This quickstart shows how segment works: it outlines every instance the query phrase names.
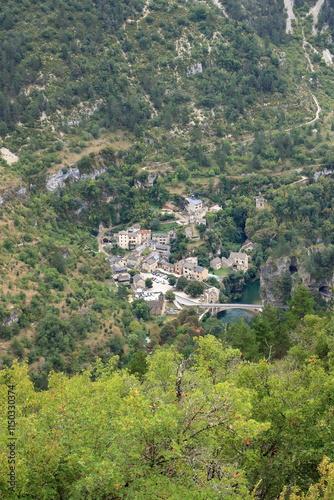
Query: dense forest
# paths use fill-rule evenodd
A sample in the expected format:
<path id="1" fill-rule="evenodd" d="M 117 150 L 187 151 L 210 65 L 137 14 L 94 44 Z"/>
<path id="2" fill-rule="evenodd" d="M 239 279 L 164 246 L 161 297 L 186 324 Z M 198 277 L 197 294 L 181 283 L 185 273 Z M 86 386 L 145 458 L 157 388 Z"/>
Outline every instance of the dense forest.
<path id="1" fill-rule="evenodd" d="M 0 417 L 0 500 L 150 499 L 321 500 L 334 498 L 333 412 L 334 160 L 334 85 L 332 59 L 333 8 L 331 0 L 326 0 L 315 18 L 313 14 L 319 3 L 312 0 L 294 0 L 292 21 L 281 0 L 203 0 L 119 0 L 53 1 L 9 0 L 0 7 L 0 412 L 12 421 L 15 406 L 15 429 Z M 203 283 L 168 274 L 167 313 L 153 314 L 147 302 L 131 290 L 138 268 L 130 269 L 128 285 L 116 283 L 110 261 L 128 256 L 130 251 L 114 244 L 102 246 L 101 233 L 109 240 L 135 223 L 151 234 L 173 232 L 168 265 L 190 258 L 210 272 Z M 252 320 L 224 324 L 219 316 L 190 307 L 172 308 L 176 293 L 196 299 L 213 286 L 220 304 L 238 301 L 247 285 L 260 282 L 262 302 Z M 213 257 L 226 260 L 231 253 L 243 252 L 244 245 L 250 245 L 248 270 L 224 269 L 220 276 L 211 265 Z M 186 214 L 186 199 L 201 199 L 208 209 L 201 221 L 178 224 L 176 214 Z M 153 286 L 153 275 L 144 281 L 147 291 Z M 8 462 L 15 447 L 15 468 Z M 255 202 L 258 198 L 265 200 L 260 210 Z M 15 475 L 15 489 L 8 483 Z"/>

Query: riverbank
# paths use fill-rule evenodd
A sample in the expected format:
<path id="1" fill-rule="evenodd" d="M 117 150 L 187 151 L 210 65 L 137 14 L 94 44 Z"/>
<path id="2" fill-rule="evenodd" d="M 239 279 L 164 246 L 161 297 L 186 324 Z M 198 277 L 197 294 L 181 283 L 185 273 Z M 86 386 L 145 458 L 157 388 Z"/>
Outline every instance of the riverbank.
<path id="1" fill-rule="evenodd" d="M 260 295 L 260 281 L 259 280 L 252 282 L 248 283 L 244 288 L 241 297 L 237 300 L 233 302 L 241 305 L 244 304 L 248 304 L 261 305 L 262 303 Z M 240 319 L 244 319 L 245 321 L 249 323 L 253 320 L 255 316 L 252 312 L 242 309 L 243 308 L 237 309 L 231 309 L 217 314 L 217 318 L 224 324 L 231 323 L 237 323 Z"/>

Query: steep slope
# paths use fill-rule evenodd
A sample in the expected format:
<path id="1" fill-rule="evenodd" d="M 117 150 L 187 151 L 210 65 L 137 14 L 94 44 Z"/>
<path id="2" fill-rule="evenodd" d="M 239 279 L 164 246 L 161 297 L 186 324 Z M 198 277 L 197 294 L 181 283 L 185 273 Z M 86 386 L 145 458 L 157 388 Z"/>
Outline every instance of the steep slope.
<path id="1" fill-rule="evenodd" d="M 281 58 L 280 52 L 268 43 L 270 37 L 276 44 L 284 40 L 285 15 L 282 1 L 274 4 L 247 2 L 233 5 L 243 13 L 239 16 L 233 13 L 232 4 L 226 3 L 227 18 L 220 8 L 211 3 L 152 1 L 145 4 L 117 2 L 117 8 L 108 3 L 89 0 L 84 4 L 72 0 L 55 5 L 52 1 L 33 7 L 29 1 L 19 6 L 14 0 L 2 8 L 0 102 L 0 134 L 5 140 L 4 144 L 24 160 L 16 166 L 16 172 L 39 176 L 62 157 L 61 149 L 78 150 L 104 130 L 126 129 L 140 137 L 150 129 L 159 134 L 165 131 L 177 131 L 188 134 L 194 124 L 201 123 L 212 137 L 226 136 L 230 133 L 247 134 L 259 129 L 277 128 L 278 110 L 284 108 L 285 124 L 302 123 L 313 106 L 307 91 L 308 85 L 290 73 L 290 60 Z M 73 139 L 68 134 L 79 131 Z M 265 40 L 255 35 L 254 28 Z M 37 157 L 41 163 L 36 166 Z"/>

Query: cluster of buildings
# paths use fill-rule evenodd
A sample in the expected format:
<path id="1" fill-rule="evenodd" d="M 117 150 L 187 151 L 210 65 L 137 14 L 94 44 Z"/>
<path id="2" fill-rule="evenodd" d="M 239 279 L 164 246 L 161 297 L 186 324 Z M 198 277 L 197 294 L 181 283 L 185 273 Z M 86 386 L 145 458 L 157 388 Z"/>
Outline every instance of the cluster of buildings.
<path id="1" fill-rule="evenodd" d="M 152 239 L 152 234 L 151 230 L 147 230 L 141 229 L 140 224 L 135 224 L 126 230 L 118 232 L 114 236 L 114 240 L 120 248 L 124 249 L 129 250 L 139 247 L 147 242 L 152 241 L 152 244 L 168 245 L 171 239 L 175 237 L 174 231 L 170 231 L 166 233 L 155 233 Z"/>
<path id="2" fill-rule="evenodd" d="M 176 236 L 173 230 L 165 233 L 157 233 L 153 234 L 150 230 L 143 230 L 139 224 L 136 224 L 124 231 L 117 233 L 112 237 L 106 237 L 104 242 L 111 243 L 115 243 L 121 248 L 125 250 L 133 250 L 125 256 L 110 256 L 109 261 L 113 274 L 113 278 L 119 283 L 130 283 L 130 277 L 129 270 L 134 269 L 140 269 L 147 272 L 152 272 L 159 268 L 160 263 L 168 262 L 171 251 L 170 241 Z"/>
<path id="3" fill-rule="evenodd" d="M 215 271 L 223 267 L 227 267 L 238 271 L 240 270 L 246 272 L 249 267 L 249 257 L 246 253 L 242 252 L 231 252 L 229 258 L 227 259 L 223 257 L 222 258 L 218 257 L 215 258 L 210 261 L 210 265 Z"/>
<path id="4" fill-rule="evenodd" d="M 176 262 L 172 264 L 168 262 L 160 262 L 160 268 L 168 273 L 180 276 L 181 275 L 185 276 L 189 280 L 203 281 L 208 278 L 208 269 L 198 265 L 197 261 L 197 257 L 189 257 Z"/>
<path id="5" fill-rule="evenodd" d="M 113 277 L 118 283 L 129 284 L 131 280 L 130 270 L 138 270 L 151 273 L 159 269 L 176 276 L 185 276 L 188 280 L 205 281 L 208 277 L 208 269 L 198 265 L 197 257 L 189 257 L 174 263 L 169 262 L 171 251 L 171 242 L 175 237 L 175 231 L 173 230 L 163 233 L 154 233 L 150 230 L 141 228 L 140 224 L 135 224 L 130 227 L 111 236 L 107 236 L 103 239 L 103 243 L 117 244 L 121 249 L 131 251 L 124 256 L 110 256 L 109 261 L 113 273 Z M 210 265 L 215 271 L 223 267 L 228 267 L 235 270 L 247 271 L 249 266 L 248 255 L 243 251 L 238 252 L 231 252 L 228 259 L 217 257 L 210 261 Z M 185 198 L 186 204 L 183 219 L 189 223 L 206 224 L 205 216 L 209 209 L 204 205 L 202 199 Z M 132 285 L 134 290 L 145 288 L 144 279 L 139 275 L 135 275 Z M 210 207 L 210 213 L 216 213 L 223 209 L 218 205 Z M 257 207 L 262 208 L 266 200 L 257 198 Z M 191 227 L 185 227 L 186 235 L 191 237 Z M 174 213 L 175 206 L 171 206 L 169 211 Z"/>
<path id="6" fill-rule="evenodd" d="M 157 266 L 152 270 L 160 269 L 168 273 L 177 276 L 185 276 L 188 280 L 205 281 L 208 277 L 208 269 L 205 268 L 197 264 L 197 257 L 188 257 L 190 258 L 183 259 L 173 264 L 168 262 L 164 259 L 155 259 L 153 264 L 152 260 L 152 265 Z M 145 281 L 143 277 L 139 274 L 133 278 L 132 288 L 136 291 L 139 289 L 142 289 Z M 142 270 L 147 271 L 148 264 L 144 262 L 145 263 L 141 266 Z M 151 262 L 150 264 L 149 262 L 151 268 Z"/>

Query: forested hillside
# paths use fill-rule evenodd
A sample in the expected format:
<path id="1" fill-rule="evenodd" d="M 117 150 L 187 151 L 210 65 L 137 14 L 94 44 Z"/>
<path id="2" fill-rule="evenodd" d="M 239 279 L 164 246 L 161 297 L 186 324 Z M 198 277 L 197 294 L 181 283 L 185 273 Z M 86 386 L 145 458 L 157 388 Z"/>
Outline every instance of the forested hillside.
<path id="1" fill-rule="evenodd" d="M 1 410 L 6 412 L 9 386 L 15 386 L 17 445 L 15 491 L 8 490 L 7 425 L 0 426 L 0 499 L 55 500 L 166 499 L 311 500 L 334 497 L 332 428 L 334 256 L 334 130 L 333 7 L 330 1 L 296 0 L 288 13 L 283 0 L 119 0 L 79 0 L 57 1 L 8 0 L 0 5 L 0 337 Z M 202 303 L 235 304 L 249 285 L 260 283 L 262 303 L 253 304 L 253 320 L 226 324 Z M 150 254 L 151 242 L 167 270 L 161 279 L 137 263 Z M 172 267 L 188 260 L 206 273 L 206 279 L 191 281 Z M 119 234 L 136 231 L 149 236 L 140 246 L 120 246 Z M 158 313 L 145 298 L 165 280 L 160 289 L 166 307 Z M 234 255 L 247 259 L 247 267 L 221 265 Z M 189 204 L 197 202 L 205 207 L 204 215 L 189 213 Z M 133 281 L 141 277 L 146 295 L 137 293 Z M 167 239 L 161 246 L 154 238 Z M 115 273 L 122 270 L 124 282 Z"/>

